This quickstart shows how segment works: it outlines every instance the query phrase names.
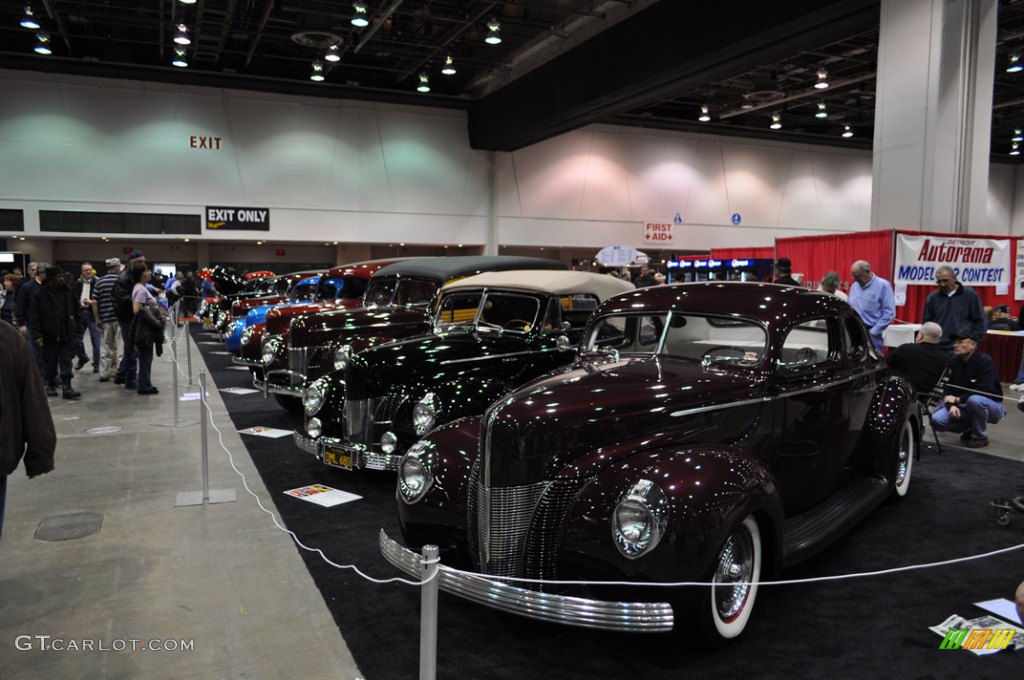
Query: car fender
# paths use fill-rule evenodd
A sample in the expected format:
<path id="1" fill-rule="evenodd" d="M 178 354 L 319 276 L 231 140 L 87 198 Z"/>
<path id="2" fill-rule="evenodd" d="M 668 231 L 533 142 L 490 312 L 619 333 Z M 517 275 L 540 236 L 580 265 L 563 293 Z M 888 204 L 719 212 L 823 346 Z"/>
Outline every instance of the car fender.
<path id="1" fill-rule="evenodd" d="M 691 444 L 657 446 L 619 459 L 596 475 L 578 494 L 568 512 L 564 530 L 559 573 L 562 578 L 575 578 L 594 573 L 625 574 L 638 580 L 661 581 L 690 580 L 704 578 L 729 530 L 751 513 L 757 516 L 764 540 L 766 574 L 776 574 L 781 564 L 782 506 L 775 480 L 759 458 L 732 446 Z M 658 545 L 648 553 L 636 559 L 626 558 L 615 545 L 612 524 L 614 510 L 626 492 L 642 479 L 653 481 L 667 497 L 669 506 L 664 534 Z"/>
<path id="2" fill-rule="evenodd" d="M 877 387 L 872 399 L 856 450 L 850 460 L 850 467 L 863 474 L 876 477 L 883 477 L 888 474 L 892 464 L 891 455 L 895 455 L 898 447 L 899 433 L 905 422 L 911 419 L 914 430 L 913 435 L 916 441 L 920 442 L 920 425 L 917 421 L 917 412 L 913 389 L 904 379 L 893 376 Z M 878 455 L 882 451 L 886 455 Z"/>
<path id="3" fill-rule="evenodd" d="M 481 415 L 490 404 L 506 396 L 510 390 L 502 380 L 481 376 L 465 376 L 456 380 L 452 380 L 419 390 L 415 398 L 407 400 L 403 406 L 403 415 L 411 424 L 412 410 L 418 401 L 428 392 L 434 393 L 440 406 L 436 421 L 443 424 L 469 416 Z"/>

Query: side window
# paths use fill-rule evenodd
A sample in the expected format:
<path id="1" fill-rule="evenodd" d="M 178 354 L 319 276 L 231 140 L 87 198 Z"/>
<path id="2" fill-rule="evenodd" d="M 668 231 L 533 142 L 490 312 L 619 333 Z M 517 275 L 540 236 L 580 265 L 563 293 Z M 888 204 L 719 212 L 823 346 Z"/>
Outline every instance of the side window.
<path id="1" fill-rule="evenodd" d="M 418 305 L 429 304 L 433 299 L 437 287 L 434 283 L 426 281 L 422 281 L 414 279 L 405 279 L 400 282 L 395 304 L 400 305 Z"/>
<path id="2" fill-rule="evenodd" d="M 562 320 L 562 306 L 558 298 L 551 298 L 548 303 L 542 324 L 542 329 L 544 333 L 559 333 Z"/>
<path id="3" fill-rule="evenodd" d="M 849 359 L 853 362 L 858 363 L 869 357 L 868 342 L 863 326 L 852 314 L 844 317 L 843 323 L 844 335 L 847 343 Z"/>
<path id="4" fill-rule="evenodd" d="M 791 329 L 784 340 L 781 352 L 781 365 L 787 367 L 811 366 L 825 362 L 832 356 L 838 356 L 839 350 L 835 341 L 836 334 L 830 333 L 826 320 L 814 320 L 802 323 Z"/>

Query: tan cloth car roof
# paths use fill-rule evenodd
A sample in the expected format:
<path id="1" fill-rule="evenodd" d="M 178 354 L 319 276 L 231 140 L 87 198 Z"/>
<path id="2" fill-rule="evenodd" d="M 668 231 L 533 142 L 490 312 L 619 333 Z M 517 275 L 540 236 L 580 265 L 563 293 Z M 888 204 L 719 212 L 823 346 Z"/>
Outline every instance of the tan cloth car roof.
<path id="1" fill-rule="evenodd" d="M 443 291 L 447 292 L 459 289 L 478 288 L 502 289 L 541 292 L 554 295 L 563 295 L 583 293 L 593 294 L 602 301 L 614 295 L 635 289 L 632 284 L 606 274 L 572 271 L 510 270 L 499 272 L 488 272 L 464 278 L 444 286 Z"/>

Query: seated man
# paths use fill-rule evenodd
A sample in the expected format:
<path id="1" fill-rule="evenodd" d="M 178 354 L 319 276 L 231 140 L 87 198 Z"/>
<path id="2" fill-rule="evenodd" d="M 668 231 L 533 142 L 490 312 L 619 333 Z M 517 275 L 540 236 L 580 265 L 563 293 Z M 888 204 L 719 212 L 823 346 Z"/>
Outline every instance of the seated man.
<path id="1" fill-rule="evenodd" d="M 942 336 L 942 328 L 935 322 L 926 322 L 917 332 L 914 343 L 909 343 L 899 346 L 885 357 L 886 363 L 892 368 L 894 373 L 907 380 L 919 395 L 927 394 L 934 388 L 949 364 L 949 358 L 946 352 L 937 346 Z"/>
<path id="2" fill-rule="evenodd" d="M 949 430 L 962 433 L 961 439 L 968 448 L 980 448 L 988 445 L 987 424 L 997 424 L 1005 415 L 1001 387 L 993 360 L 989 355 L 977 351 L 978 341 L 970 335 L 970 328 L 965 328 L 949 335 L 953 345 L 954 355 L 949 364 L 950 378 L 944 393 L 943 401 L 931 415 L 932 426 L 938 431 Z"/>

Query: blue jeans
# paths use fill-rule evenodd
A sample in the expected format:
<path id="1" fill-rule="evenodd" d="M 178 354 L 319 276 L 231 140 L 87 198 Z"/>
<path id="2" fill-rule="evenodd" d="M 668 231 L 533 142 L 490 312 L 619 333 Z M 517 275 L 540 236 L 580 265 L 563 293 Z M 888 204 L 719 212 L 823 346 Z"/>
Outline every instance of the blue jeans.
<path id="1" fill-rule="evenodd" d="M 1013 382 L 1015 384 L 1019 384 L 1024 383 L 1024 354 L 1022 357 L 1019 369 L 1017 376 Z"/>
<path id="2" fill-rule="evenodd" d="M 138 373 L 137 388 L 141 391 L 153 388 L 151 381 L 151 369 L 154 352 L 154 344 L 144 344 L 135 347 L 138 359 Z"/>
<path id="3" fill-rule="evenodd" d="M 952 418 L 945 406 L 940 404 L 932 414 L 931 421 L 934 429 L 941 431 L 948 430 L 956 432 L 962 432 L 969 431 L 972 438 L 979 439 L 987 436 L 987 424 L 995 424 L 1001 421 L 1005 414 L 1005 410 L 1001 403 L 981 395 L 971 395 L 966 401 L 959 404 L 960 418 Z"/>
<path id="4" fill-rule="evenodd" d="M 93 364 L 97 367 L 99 367 L 101 340 L 101 332 L 97 327 L 92 312 L 91 308 L 84 308 L 80 310 L 80 320 L 87 330 L 90 336 L 92 345 L 92 358 Z M 88 357 L 85 351 L 85 338 L 84 333 L 77 338 L 77 358 L 81 360 L 88 361 Z"/>
<path id="5" fill-rule="evenodd" d="M 137 351 L 135 345 L 131 342 L 130 333 L 130 324 L 118 321 L 122 335 L 124 353 L 116 373 L 116 379 L 125 379 L 125 382 L 132 383 L 136 382 L 137 370 Z"/>

